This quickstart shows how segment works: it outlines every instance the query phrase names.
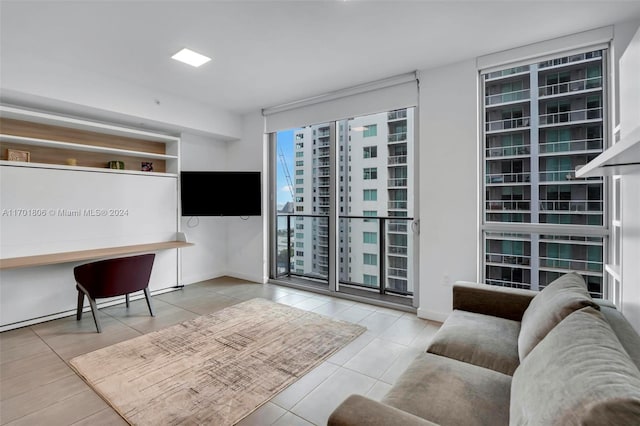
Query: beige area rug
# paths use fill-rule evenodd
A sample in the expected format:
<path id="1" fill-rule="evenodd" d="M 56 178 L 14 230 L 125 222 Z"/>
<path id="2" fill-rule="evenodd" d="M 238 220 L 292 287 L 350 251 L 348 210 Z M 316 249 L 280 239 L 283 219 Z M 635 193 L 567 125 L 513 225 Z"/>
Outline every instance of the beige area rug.
<path id="1" fill-rule="evenodd" d="M 230 425 L 239 421 L 367 329 L 362 326 L 335 320 L 313 313 L 262 299 L 252 299 L 211 314 L 104 348 L 72 359 L 71 364 L 90 386 L 130 423 L 136 425 Z"/>

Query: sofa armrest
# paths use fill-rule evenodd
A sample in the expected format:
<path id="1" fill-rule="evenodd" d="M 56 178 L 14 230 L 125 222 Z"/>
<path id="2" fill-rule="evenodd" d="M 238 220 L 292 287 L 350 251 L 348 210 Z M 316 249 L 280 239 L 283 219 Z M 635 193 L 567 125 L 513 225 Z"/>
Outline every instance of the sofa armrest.
<path id="1" fill-rule="evenodd" d="M 327 426 L 359 426 L 363 425 L 372 426 L 385 426 L 392 425 L 415 426 L 437 426 L 436 424 L 406 412 L 382 403 L 373 400 L 360 395 L 351 395 L 336 408 L 329 417 Z"/>
<path id="2" fill-rule="evenodd" d="M 538 292 L 530 290 L 496 286 L 480 283 L 458 281 L 453 285 L 453 309 L 461 310 L 499 317 L 512 320 L 521 321 L 524 312 L 533 298 Z"/>

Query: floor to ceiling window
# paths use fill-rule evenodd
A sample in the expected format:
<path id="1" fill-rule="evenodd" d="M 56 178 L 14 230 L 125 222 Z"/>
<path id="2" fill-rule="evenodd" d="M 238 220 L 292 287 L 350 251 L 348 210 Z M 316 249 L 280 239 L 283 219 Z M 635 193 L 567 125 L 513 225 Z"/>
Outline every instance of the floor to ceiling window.
<path id="1" fill-rule="evenodd" d="M 378 292 L 412 297 L 414 289 L 414 237 L 411 226 L 414 216 L 413 146 L 414 142 L 414 107 L 352 118 L 338 122 L 338 135 L 339 247 L 339 281 L 342 286 L 373 289 Z"/>
<path id="2" fill-rule="evenodd" d="M 602 177 L 579 179 L 575 177 L 575 169 L 596 157 L 607 145 L 608 124 L 606 107 L 607 101 L 607 48 L 567 53 L 528 64 L 481 72 L 484 116 L 483 143 L 484 176 L 483 189 L 484 197 L 483 216 L 484 280 L 491 284 L 539 290 L 567 271 L 576 271 L 584 276 L 592 296 L 607 297 L 603 271 L 607 244 L 605 182 Z"/>
<path id="3" fill-rule="evenodd" d="M 335 291 L 360 290 L 359 295 L 373 295 L 386 294 L 410 300 L 414 293 L 414 237 L 411 225 L 414 219 L 413 145 L 414 141 L 414 107 L 396 110 L 276 132 L 276 199 L 277 219 L 275 244 L 277 260 L 273 277 L 290 279 L 316 286 L 329 287 L 330 263 L 335 258 L 337 276 Z M 336 202 L 335 217 L 337 233 L 333 244 L 330 238 L 332 198 Z"/>
<path id="4" fill-rule="evenodd" d="M 418 98 L 418 82 L 416 72 L 384 79 L 263 110 L 270 146 L 271 189 L 275 196 L 272 200 L 270 275 L 272 279 L 362 297 L 370 297 L 387 302 L 415 306 L 418 246 L 417 227 L 413 224 L 417 215 L 416 184 L 414 180 L 416 109 Z"/>

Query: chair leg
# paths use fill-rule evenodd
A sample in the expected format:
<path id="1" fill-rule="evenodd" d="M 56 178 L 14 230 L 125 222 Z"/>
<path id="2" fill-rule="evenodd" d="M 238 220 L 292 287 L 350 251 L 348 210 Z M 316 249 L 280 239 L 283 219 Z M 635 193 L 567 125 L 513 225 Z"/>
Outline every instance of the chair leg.
<path id="1" fill-rule="evenodd" d="M 150 313 L 151 316 L 155 316 L 152 305 L 152 302 L 150 294 L 148 287 L 147 287 L 143 289 L 145 296 Z"/>
<path id="2" fill-rule="evenodd" d="M 81 319 L 82 315 L 84 300 L 84 293 L 80 290 L 78 290 L 77 307 L 77 312 L 76 319 L 79 320 Z"/>
<path id="3" fill-rule="evenodd" d="M 101 326 L 98 315 L 98 311 L 95 300 L 93 298 L 89 297 L 88 298 L 90 303 L 93 316 L 94 320 L 97 330 L 98 333 L 101 333 Z"/>
<path id="4" fill-rule="evenodd" d="M 128 292 L 125 296 L 126 307 L 129 308 L 129 304 L 130 300 L 129 298 L 129 294 Z"/>

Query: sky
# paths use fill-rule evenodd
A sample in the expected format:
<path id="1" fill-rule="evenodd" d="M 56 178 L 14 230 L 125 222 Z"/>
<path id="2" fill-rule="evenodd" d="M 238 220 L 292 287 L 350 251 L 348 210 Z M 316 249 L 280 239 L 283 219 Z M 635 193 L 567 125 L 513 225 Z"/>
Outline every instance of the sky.
<path id="1" fill-rule="evenodd" d="M 287 202 L 292 201 L 292 198 L 288 183 L 285 176 L 284 167 L 280 155 L 282 153 L 284 157 L 286 165 L 289 171 L 292 181 L 295 179 L 294 175 L 294 146 L 293 141 L 294 129 L 277 132 L 278 161 L 277 164 L 277 198 L 276 203 L 279 210 Z"/>

